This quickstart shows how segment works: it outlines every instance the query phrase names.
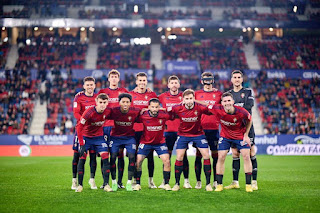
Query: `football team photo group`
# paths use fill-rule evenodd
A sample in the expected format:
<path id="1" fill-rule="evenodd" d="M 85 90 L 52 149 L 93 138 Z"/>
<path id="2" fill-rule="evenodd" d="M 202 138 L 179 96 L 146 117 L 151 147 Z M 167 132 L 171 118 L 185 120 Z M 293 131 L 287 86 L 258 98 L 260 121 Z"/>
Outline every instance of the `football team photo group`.
<path id="1" fill-rule="evenodd" d="M 108 74 L 109 87 L 95 92 L 95 78 L 88 76 L 83 79 L 83 91 L 76 94 L 73 103 L 73 113 L 77 121 L 73 147 L 72 173 L 73 177 L 71 189 L 81 193 L 84 189 L 84 182 L 88 182 L 91 189 L 97 189 L 95 178 L 101 178 L 101 175 L 97 175 L 97 157 L 101 157 L 101 172 L 104 183 L 100 188 L 107 192 L 114 192 L 118 190 L 136 191 L 143 190 L 141 183 L 142 172 L 148 176 L 148 187 L 152 189 L 159 188 L 168 191 L 179 191 L 181 187 L 188 189 L 194 189 L 219 192 L 230 189 L 239 189 L 240 156 L 242 156 L 245 178 L 245 192 L 251 192 L 258 190 L 257 177 L 257 160 L 255 154 L 255 136 L 252 121 L 251 110 L 254 104 L 254 100 L 251 88 L 243 88 L 243 72 L 235 69 L 231 74 L 231 82 L 233 87 L 230 91 L 222 92 L 214 87 L 214 74 L 210 72 L 202 72 L 201 79 L 202 89 L 197 91 L 190 89 L 180 91 L 180 80 L 175 74 L 168 77 L 167 84 L 168 90 L 158 96 L 148 87 L 147 74 L 143 72 L 136 73 L 136 87 L 132 91 L 119 87 L 120 74 L 118 70 L 112 69 Z M 232 167 L 233 181 L 228 185 L 223 183 L 226 156 L 231 149 L 232 155 Z M 190 143 L 197 150 L 194 164 L 188 160 L 187 152 Z M 154 151 L 163 163 L 163 171 L 154 171 Z M 90 180 L 84 180 L 85 162 L 89 157 L 90 173 Z M 153 178 L 155 172 L 163 173 L 163 182 L 157 186 Z M 142 163 L 147 158 L 148 171 L 142 171 Z M 126 168 L 128 176 L 126 184 L 123 183 L 123 175 Z M 189 177 L 189 171 L 193 167 L 195 172 L 195 177 Z M 171 157 L 174 150 L 176 154 L 176 161 L 171 163 Z M 191 186 L 189 179 L 196 178 L 196 186 Z M 205 175 L 205 181 L 201 180 L 202 169 Z M 125 157 L 128 157 L 128 164 L 125 168 Z M 184 178 L 184 183 L 180 185 L 182 173 Z M 174 184 L 169 180 L 174 177 Z M 174 174 L 170 174 L 173 169 Z"/>

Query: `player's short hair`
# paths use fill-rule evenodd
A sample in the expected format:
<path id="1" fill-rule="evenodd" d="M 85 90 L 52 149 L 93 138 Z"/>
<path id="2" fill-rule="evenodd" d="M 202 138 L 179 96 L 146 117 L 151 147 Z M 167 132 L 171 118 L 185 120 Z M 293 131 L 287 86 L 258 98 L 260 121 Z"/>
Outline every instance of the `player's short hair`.
<path id="1" fill-rule="evenodd" d="M 91 81 L 95 82 L 95 78 L 91 77 L 92 76 L 88 76 L 83 79 L 83 83 L 88 82 L 86 81 Z"/>
<path id="2" fill-rule="evenodd" d="M 201 74 L 201 78 L 208 77 L 212 77 L 213 79 L 214 75 L 210 72 L 204 72 Z"/>
<path id="3" fill-rule="evenodd" d="M 122 93 L 118 96 L 119 102 L 120 102 L 122 98 L 128 98 L 130 101 L 131 103 L 132 99 L 132 96 L 130 94 L 126 93 Z"/>
<path id="4" fill-rule="evenodd" d="M 243 76 L 243 72 L 240 70 L 234 70 L 233 72 L 232 70 L 231 77 L 235 74 L 241 74 L 242 78 Z"/>
<path id="5" fill-rule="evenodd" d="M 108 95 L 104 93 L 100 93 L 96 98 L 97 99 L 108 100 L 109 99 Z"/>
<path id="6" fill-rule="evenodd" d="M 111 74 L 118 75 L 119 79 L 120 77 L 120 72 L 118 70 L 114 69 L 113 69 L 108 72 L 108 76 L 109 78 Z"/>
<path id="7" fill-rule="evenodd" d="M 194 90 L 191 89 L 187 89 L 183 92 L 182 97 L 184 97 L 191 94 L 194 96 L 195 96 L 195 94 Z"/>
<path id="8" fill-rule="evenodd" d="M 147 79 L 147 74 L 144 72 L 140 72 L 136 74 L 136 79 L 137 81 L 138 77 L 146 77 Z"/>
<path id="9" fill-rule="evenodd" d="M 156 103 L 160 104 L 160 102 L 158 98 L 152 98 L 150 99 L 148 104 L 150 105 L 152 103 Z"/>
<path id="10" fill-rule="evenodd" d="M 233 96 L 230 92 L 226 92 L 222 94 L 221 99 L 225 97 L 226 97 L 230 96 L 233 100 Z"/>
<path id="11" fill-rule="evenodd" d="M 180 82 L 180 81 L 179 77 L 175 75 L 170 75 L 172 76 L 169 76 L 168 80 L 168 84 L 171 80 L 178 80 L 179 84 Z"/>

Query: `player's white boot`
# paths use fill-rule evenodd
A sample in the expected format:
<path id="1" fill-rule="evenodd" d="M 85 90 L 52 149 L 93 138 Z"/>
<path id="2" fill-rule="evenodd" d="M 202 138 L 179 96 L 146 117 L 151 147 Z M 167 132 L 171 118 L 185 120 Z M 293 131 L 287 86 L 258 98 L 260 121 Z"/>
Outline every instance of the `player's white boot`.
<path id="1" fill-rule="evenodd" d="M 77 178 L 73 178 L 72 180 L 72 184 L 71 188 L 72 190 L 76 190 L 77 189 L 78 181 L 77 183 Z"/>
<path id="2" fill-rule="evenodd" d="M 82 192 L 83 190 L 83 186 L 79 185 L 75 191 L 76 192 Z"/>
<path id="3" fill-rule="evenodd" d="M 201 181 L 197 181 L 195 188 L 196 189 L 201 189 L 202 187 L 202 185 Z"/>
<path id="4" fill-rule="evenodd" d="M 154 189 L 158 187 L 154 184 L 153 177 L 149 177 L 148 183 L 149 187 L 149 188 Z"/>
<path id="5" fill-rule="evenodd" d="M 213 189 L 211 185 L 212 184 L 207 184 L 205 190 L 208 191 L 213 191 Z"/>
<path id="6" fill-rule="evenodd" d="M 255 190 L 253 191 L 258 190 L 257 180 L 256 182 L 256 180 L 252 180 L 252 190 Z"/>
<path id="7" fill-rule="evenodd" d="M 167 191 L 171 191 L 172 189 L 170 185 L 169 184 L 165 184 L 163 189 L 165 189 Z"/>
<path id="8" fill-rule="evenodd" d="M 112 192 L 113 191 L 111 187 L 109 186 L 111 185 L 105 185 L 104 187 L 104 191 L 108 192 Z"/>
<path id="9" fill-rule="evenodd" d="M 92 190 L 93 189 L 97 189 L 96 182 L 95 184 L 95 179 L 94 178 L 90 178 L 89 183 L 89 184 Z"/>
<path id="10" fill-rule="evenodd" d="M 157 186 L 159 187 L 157 188 L 164 189 L 165 184 L 164 183 L 164 179 L 162 183 L 160 184 L 162 185 Z"/>
<path id="11" fill-rule="evenodd" d="M 132 188 L 134 188 L 136 184 L 136 178 L 132 178 L 132 182 L 131 185 L 132 183 Z"/>
<path id="12" fill-rule="evenodd" d="M 223 188 L 226 189 L 239 189 L 240 188 L 239 183 L 238 181 L 233 181 L 231 184 Z"/>
<path id="13" fill-rule="evenodd" d="M 180 190 L 180 186 L 177 184 L 176 183 L 172 189 L 172 191 L 179 191 Z"/>
<path id="14" fill-rule="evenodd" d="M 216 188 L 218 184 L 217 185 L 217 181 L 214 181 L 213 186 L 213 188 Z"/>
<path id="15" fill-rule="evenodd" d="M 192 186 L 190 184 L 189 179 L 186 179 L 185 178 L 184 183 L 183 187 L 187 189 L 192 189 Z"/>
<path id="16" fill-rule="evenodd" d="M 133 191 L 140 191 L 141 189 L 141 185 L 140 184 L 136 184 L 133 189 Z"/>

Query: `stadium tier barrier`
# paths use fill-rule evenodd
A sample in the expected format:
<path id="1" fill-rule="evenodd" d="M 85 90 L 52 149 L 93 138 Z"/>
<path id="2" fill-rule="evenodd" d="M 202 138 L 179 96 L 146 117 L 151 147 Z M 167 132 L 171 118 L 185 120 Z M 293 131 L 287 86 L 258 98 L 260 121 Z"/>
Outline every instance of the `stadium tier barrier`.
<path id="1" fill-rule="evenodd" d="M 273 69 L 253 70 L 249 70 L 245 69 L 244 71 L 248 78 L 252 79 L 256 79 L 261 71 L 265 71 L 268 78 L 273 78 L 282 79 L 291 78 L 295 79 L 299 78 L 304 79 L 320 78 L 320 70 L 300 70 L 296 69 L 288 70 Z M 173 61 L 165 61 L 164 64 L 165 70 L 156 70 L 155 78 L 160 79 L 164 76 L 175 74 L 200 74 L 200 70 L 196 61 L 185 61 L 181 62 Z M 72 69 L 73 79 L 82 79 L 87 76 L 92 76 L 98 79 L 103 76 L 107 76 L 110 69 Z M 215 69 L 210 70 L 205 70 L 219 76 L 219 79 L 224 80 L 229 80 L 232 70 L 230 69 L 221 70 Z M 125 74 L 129 75 L 138 73 L 139 72 L 145 72 L 150 75 L 147 69 L 118 69 L 122 75 L 121 76 L 121 80 L 125 80 Z M 31 69 L 31 79 L 36 81 L 38 74 L 38 69 Z M 65 80 L 68 78 L 67 69 L 60 69 L 61 77 Z M 0 80 L 5 80 L 5 70 L 0 68 Z M 52 80 L 53 77 L 51 72 L 47 69 L 47 79 Z"/>
<path id="2" fill-rule="evenodd" d="M 31 156 L 72 156 L 73 152 L 72 148 L 73 140 L 73 135 L 0 135 L 0 156 L 20 156 L 24 157 Z M 257 135 L 255 139 L 257 154 L 276 155 L 320 155 L 320 135 Z M 196 151 L 190 143 L 189 145 L 188 155 L 193 156 L 195 155 Z M 175 155 L 175 148 L 173 153 Z"/>

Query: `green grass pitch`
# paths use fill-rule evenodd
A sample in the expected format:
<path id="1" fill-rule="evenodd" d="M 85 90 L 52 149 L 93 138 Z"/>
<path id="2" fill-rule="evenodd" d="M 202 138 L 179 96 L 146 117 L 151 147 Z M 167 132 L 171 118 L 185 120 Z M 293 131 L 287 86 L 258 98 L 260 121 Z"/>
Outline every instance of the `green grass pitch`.
<path id="1" fill-rule="evenodd" d="M 31 157 L 27 158 L 13 157 L 0 157 L 0 212 L 132 212 L 252 212 L 320 212 L 320 156 L 258 156 L 258 182 L 259 190 L 246 194 L 243 169 L 243 161 L 241 162 L 240 181 L 240 190 L 225 190 L 221 192 L 205 192 L 204 187 L 204 175 L 202 171 L 203 190 L 183 189 L 177 192 L 168 192 L 158 189 L 147 189 L 147 161 L 143 163 L 142 186 L 142 191 L 136 192 L 126 192 L 124 189 L 116 192 L 107 193 L 102 190 L 91 190 L 88 185 L 89 173 L 89 167 L 87 161 L 84 183 L 84 192 L 76 193 L 70 189 L 71 185 L 71 157 Z M 155 157 L 155 182 L 158 186 L 162 180 L 162 167 L 160 159 Z M 231 168 L 231 156 L 228 156 L 226 163 L 226 172 L 224 176 L 224 185 L 228 185 L 232 181 Z M 194 157 L 189 157 L 190 163 L 190 185 L 195 186 L 195 176 L 193 168 L 194 162 Z M 102 184 L 101 172 L 98 165 L 96 180 L 98 187 Z M 174 175 L 172 171 L 170 185 L 174 186 Z M 127 176 L 125 172 L 123 183 L 126 183 Z M 180 183 L 183 183 L 183 175 Z"/>

